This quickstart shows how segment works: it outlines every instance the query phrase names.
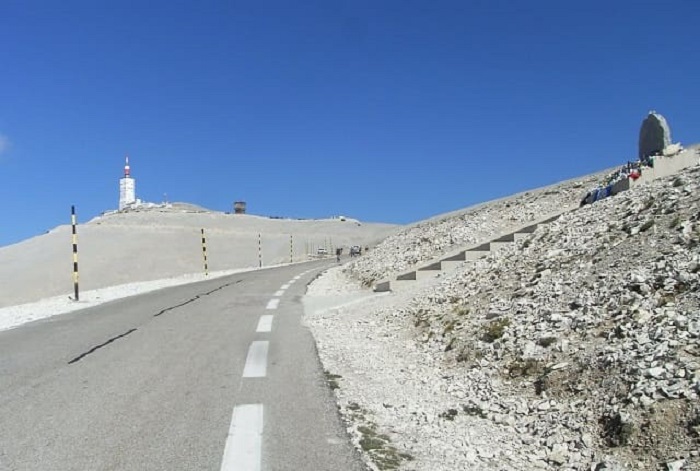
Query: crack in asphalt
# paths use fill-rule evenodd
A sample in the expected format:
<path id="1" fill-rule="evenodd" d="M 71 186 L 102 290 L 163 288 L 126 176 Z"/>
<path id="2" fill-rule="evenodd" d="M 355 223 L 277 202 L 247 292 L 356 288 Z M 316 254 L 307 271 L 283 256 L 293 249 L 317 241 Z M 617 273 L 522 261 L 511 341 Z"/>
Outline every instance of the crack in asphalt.
<path id="1" fill-rule="evenodd" d="M 226 287 L 242 282 L 244 280 L 237 280 L 230 283 L 225 284 L 205 293 L 196 295 L 196 296 L 180 304 L 166 308 L 157 313 L 152 316 L 157 317 L 167 312 L 183 306 L 193 302 L 197 300 L 201 297 L 209 295 Z"/>
<path id="2" fill-rule="evenodd" d="M 107 345 L 136 331 L 136 328 L 133 328 L 123 333 L 112 338 L 101 344 L 96 346 L 76 357 L 68 362 L 69 365 L 75 363 L 80 360 L 86 356 Z"/>
<path id="3" fill-rule="evenodd" d="M 186 305 L 195 301 L 204 296 L 206 296 L 229 286 L 242 282 L 244 280 L 237 280 L 233 282 L 227 283 L 207 292 L 199 294 L 184 302 L 164 309 L 152 316 L 157 317 L 167 312 Z M 68 364 L 73 364 L 79 361 L 85 357 L 106 346 L 115 341 L 125 337 L 133 332 L 137 331 L 137 328 L 133 328 L 125 332 L 109 339 L 103 343 L 95 346 L 69 361 Z"/>

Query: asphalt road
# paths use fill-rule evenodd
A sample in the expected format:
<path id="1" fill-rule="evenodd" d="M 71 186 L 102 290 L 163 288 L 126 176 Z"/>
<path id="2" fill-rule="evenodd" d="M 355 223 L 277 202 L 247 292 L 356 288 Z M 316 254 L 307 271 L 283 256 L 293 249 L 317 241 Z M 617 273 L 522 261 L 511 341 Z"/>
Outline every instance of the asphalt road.
<path id="1" fill-rule="evenodd" d="M 0 470 L 218 470 L 235 471 L 309 470 L 358 471 L 366 469 L 349 442 L 317 356 L 312 336 L 301 323 L 304 286 L 329 263 L 316 262 L 246 273 L 148 293 L 0 332 Z"/>

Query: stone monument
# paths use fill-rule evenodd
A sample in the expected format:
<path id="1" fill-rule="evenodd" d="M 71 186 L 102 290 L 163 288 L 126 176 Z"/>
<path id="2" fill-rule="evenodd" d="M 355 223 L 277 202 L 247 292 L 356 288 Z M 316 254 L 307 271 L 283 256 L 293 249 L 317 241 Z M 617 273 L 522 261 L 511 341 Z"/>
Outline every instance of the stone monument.
<path id="1" fill-rule="evenodd" d="M 671 144 L 671 136 L 669 127 L 664 117 L 654 111 L 650 111 L 647 117 L 643 122 L 640 130 L 639 143 L 639 158 L 643 159 L 650 156 L 662 154 L 665 148 Z"/>

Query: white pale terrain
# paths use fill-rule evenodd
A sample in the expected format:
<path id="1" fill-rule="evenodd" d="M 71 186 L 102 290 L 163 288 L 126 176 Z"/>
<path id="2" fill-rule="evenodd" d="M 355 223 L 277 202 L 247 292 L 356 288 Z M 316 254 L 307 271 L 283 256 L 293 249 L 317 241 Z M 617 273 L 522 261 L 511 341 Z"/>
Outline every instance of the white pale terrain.
<path id="1" fill-rule="evenodd" d="M 627 191 L 579 208 L 582 195 L 604 181 L 605 171 L 436 217 L 404 228 L 346 220 L 282 220 L 207 212 L 185 206 L 105 215 L 79 227 L 82 303 L 72 303 L 70 226 L 62 226 L 49 233 L 0 250 L 0 330 L 90 304 L 172 284 L 203 279 L 200 228 L 206 228 L 210 277 L 258 267 L 258 234 L 262 234 L 264 266 L 290 263 L 289 234 L 294 234 L 293 262 L 304 261 L 318 246 L 370 245 L 370 251 L 340 267 L 332 268 L 310 285 L 304 300 L 308 324 L 349 433 L 371 469 L 442 471 L 462 469 L 487 470 L 700 470 L 700 230 L 700 170 L 696 148 L 675 156 L 695 163 L 664 175 L 662 165 Z M 511 241 L 496 243 L 481 259 L 441 262 L 447 257 L 515 233 Z M 375 292 L 373 288 L 389 280 L 391 291 Z M 396 280 L 416 270 L 416 279 Z M 441 269 L 419 272 L 437 262 Z"/>
<path id="2" fill-rule="evenodd" d="M 68 298 L 73 295 L 72 238 L 70 225 L 60 226 L 44 234 L 10 246 L 0 247 L 0 329 L 121 297 L 169 286 L 205 279 L 201 234 L 201 228 L 205 230 L 209 278 L 245 270 L 260 269 L 259 240 L 263 268 L 292 262 L 296 263 L 314 258 L 322 246 L 330 253 L 333 247 L 344 247 L 345 254 L 352 245 L 372 246 L 397 229 L 396 225 L 362 222 L 349 218 L 309 220 L 275 219 L 252 215 L 236 215 L 210 211 L 189 204 L 174 204 L 167 208 L 153 208 L 106 214 L 78 226 L 80 302 L 74 303 Z"/>
<path id="3" fill-rule="evenodd" d="M 579 208 L 581 194 L 604 179 L 601 173 L 506 198 L 416 224 L 388 237 L 369 254 L 343 267 L 334 268 L 309 286 L 306 316 L 350 431 L 372 469 L 431 470 L 687 470 L 700 470 L 700 178 L 699 153 L 694 148 L 676 156 L 690 165 L 662 177 L 668 167 L 656 165 L 657 178 L 635 184 L 627 191 Z M 440 270 L 434 262 L 444 256 L 500 239 L 482 258 L 446 262 Z M 391 291 L 369 295 L 381 280 L 390 280 Z M 517 230 L 555 215 L 560 217 L 520 234 Z M 344 301 L 335 306 L 324 304 L 332 292 Z M 516 233 L 509 243 L 501 236 Z"/>

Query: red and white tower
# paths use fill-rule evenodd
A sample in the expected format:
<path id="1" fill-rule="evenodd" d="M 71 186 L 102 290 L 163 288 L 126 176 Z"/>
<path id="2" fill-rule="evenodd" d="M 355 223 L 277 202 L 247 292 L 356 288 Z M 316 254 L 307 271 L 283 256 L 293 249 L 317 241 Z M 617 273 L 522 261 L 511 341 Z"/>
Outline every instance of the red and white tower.
<path id="1" fill-rule="evenodd" d="M 125 209 L 136 203 L 135 188 L 135 180 L 131 177 L 130 172 L 129 159 L 127 155 L 126 157 L 124 169 L 124 176 L 120 180 L 120 189 L 119 210 Z"/>

